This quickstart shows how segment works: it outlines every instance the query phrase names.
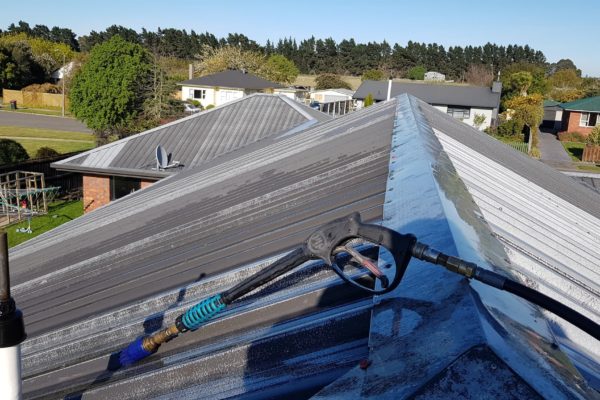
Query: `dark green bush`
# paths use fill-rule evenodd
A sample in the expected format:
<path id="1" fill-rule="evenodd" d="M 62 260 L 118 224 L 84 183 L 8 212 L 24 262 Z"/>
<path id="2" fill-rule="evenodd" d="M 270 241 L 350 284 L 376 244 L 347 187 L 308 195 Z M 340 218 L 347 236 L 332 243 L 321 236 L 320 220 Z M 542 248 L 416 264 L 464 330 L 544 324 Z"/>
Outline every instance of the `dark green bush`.
<path id="1" fill-rule="evenodd" d="M 7 139 L 0 139 L 0 164 L 9 164 L 16 163 L 27 160 L 29 157 L 26 151 L 21 144 L 13 140 Z"/>
<path id="2" fill-rule="evenodd" d="M 42 147 L 37 150 L 37 151 L 35 155 L 35 158 L 48 158 L 58 156 L 60 153 L 53 149 L 49 147 Z"/>

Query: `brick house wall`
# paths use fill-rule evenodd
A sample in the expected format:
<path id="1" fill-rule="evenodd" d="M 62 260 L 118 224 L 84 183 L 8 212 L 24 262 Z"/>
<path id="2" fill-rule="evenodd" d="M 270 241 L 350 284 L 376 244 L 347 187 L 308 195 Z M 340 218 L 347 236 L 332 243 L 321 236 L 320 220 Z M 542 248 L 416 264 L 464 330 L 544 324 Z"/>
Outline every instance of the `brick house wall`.
<path id="1" fill-rule="evenodd" d="M 104 176 L 83 175 L 83 205 L 85 213 L 92 211 L 110 202 L 110 177 Z"/>
<path id="2" fill-rule="evenodd" d="M 142 180 L 141 179 L 140 189 L 143 189 L 148 187 L 152 185 L 156 181 Z"/>
<path id="3" fill-rule="evenodd" d="M 584 127 L 580 126 L 581 112 L 573 111 L 566 111 L 566 109 L 563 113 L 562 123 L 562 127 L 561 131 L 566 132 L 577 132 L 582 134 L 586 136 L 590 134 L 593 128 L 594 127 Z"/>
<path id="4" fill-rule="evenodd" d="M 92 211 L 111 202 L 111 191 L 110 189 L 111 181 L 111 176 L 89 175 L 83 175 L 83 205 L 85 213 Z M 143 189 L 152 185 L 156 181 L 144 180 L 140 180 L 140 189 Z"/>

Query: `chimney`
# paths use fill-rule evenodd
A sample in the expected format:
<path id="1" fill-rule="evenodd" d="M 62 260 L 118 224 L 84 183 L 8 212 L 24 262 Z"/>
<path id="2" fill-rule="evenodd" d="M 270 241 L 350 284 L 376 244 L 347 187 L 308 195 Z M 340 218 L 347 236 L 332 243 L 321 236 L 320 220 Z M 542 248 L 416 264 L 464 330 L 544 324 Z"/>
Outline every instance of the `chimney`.
<path id="1" fill-rule="evenodd" d="M 193 79 L 193 64 L 190 63 L 188 69 L 188 79 Z"/>
<path id="2" fill-rule="evenodd" d="M 501 93 L 502 91 L 502 82 L 500 81 L 494 81 L 492 84 L 492 92 L 495 93 Z"/>
<path id="3" fill-rule="evenodd" d="M 390 100 L 391 96 L 392 82 L 392 77 L 390 77 L 388 81 L 387 98 L 387 100 Z"/>

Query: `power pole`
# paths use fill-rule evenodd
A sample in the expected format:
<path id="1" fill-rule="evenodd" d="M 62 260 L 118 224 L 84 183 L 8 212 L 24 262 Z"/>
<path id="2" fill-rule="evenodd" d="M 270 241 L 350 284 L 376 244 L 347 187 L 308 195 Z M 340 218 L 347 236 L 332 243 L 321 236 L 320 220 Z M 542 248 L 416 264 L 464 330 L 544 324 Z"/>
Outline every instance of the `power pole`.
<path id="1" fill-rule="evenodd" d="M 65 117 L 65 81 L 66 77 L 65 58 L 65 54 L 63 54 L 62 79 L 62 117 Z"/>

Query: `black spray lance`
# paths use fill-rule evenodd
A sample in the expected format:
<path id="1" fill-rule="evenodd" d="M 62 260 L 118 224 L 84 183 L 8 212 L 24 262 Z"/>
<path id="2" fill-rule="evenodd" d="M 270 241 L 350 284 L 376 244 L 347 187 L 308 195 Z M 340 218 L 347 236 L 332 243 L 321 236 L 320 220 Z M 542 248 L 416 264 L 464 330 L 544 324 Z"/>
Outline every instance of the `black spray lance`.
<path id="1" fill-rule="evenodd" d="M 412 257 L 442 266 L 452 272 L 460 274 L 470 279 L 475 279 L 493 287 L 510 292 L 552 312 L 600 340 L 600 326 L 588 318 L 553 299 L 503 276 L 479 267 L 475 264 L 444 254 L 418 242 L 413 234 L 401 234 L 381 226 L 362 223 L 358 213 L 354 213 L 349 216 L 332 221 L 319 228 L 299 247 L 261 271 L 224 292 L 208 298 L 195 305 L 176 318 L 175 323 L 151 335 L 139 338 L 121 352 L 119 358 L 121 366 L 128 366 L 156 352 L 161 344 L 176 337 L 182 333 L 195 330 L 223 310 L 230 304 L 239 298 L 310 260 L 319 259 L 332 268 L 345 281 L 373 294 L 383 294 L 393 290 L 399 285 L 409 262 Z M 351 246 L 358 240 L 384 247 L 393 255 L 395 266 L 386 265 L 382 271 L 376 263 L 363 255 Z M 346 253 L 351 262 L 343 267 L 336 262 L 336 256 Z"/>

